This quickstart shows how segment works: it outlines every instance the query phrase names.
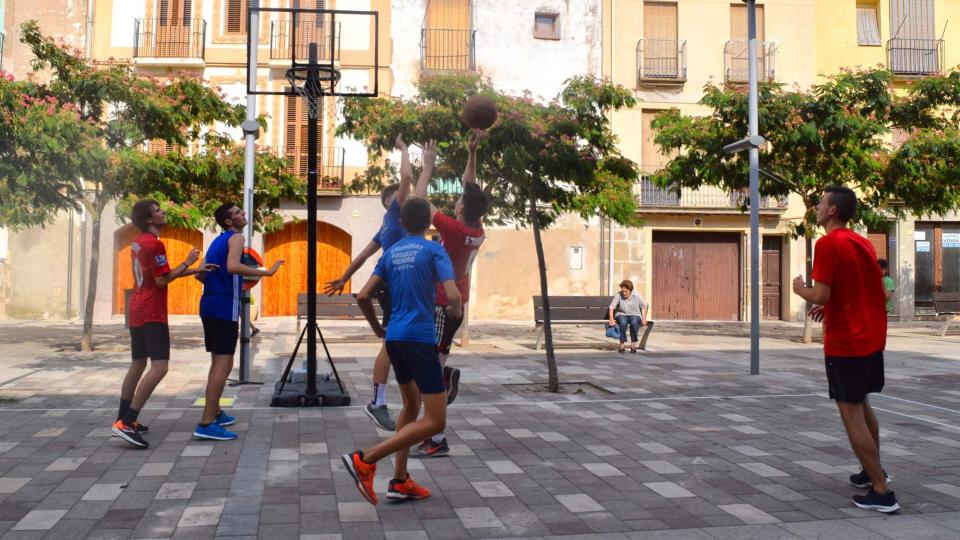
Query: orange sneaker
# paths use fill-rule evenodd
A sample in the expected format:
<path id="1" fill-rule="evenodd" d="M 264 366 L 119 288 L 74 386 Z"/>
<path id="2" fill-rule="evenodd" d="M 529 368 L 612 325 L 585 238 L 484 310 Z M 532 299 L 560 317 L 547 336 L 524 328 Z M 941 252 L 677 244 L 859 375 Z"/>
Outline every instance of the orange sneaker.
<path id="1" fill-rule="evenodd" d="M 402 481 L 395 479 L 390 480 L 387 497 L 391 499 L 406 500 L 414 500 L 423 499 L 429 497 L 431 493 L 428 489 L 421 486 L 412 480 L 408 473 L 406 480 Z"/>
<path id="2" fill-rule="evenodd" d="M 378 501 L 373 486 L 376 468 L 376 464 L 368 464 L 362 461 L 360 452 L 356 451 L 350 454 L 344 454 L 341 459 L 347 470 L 354 479 L 357 487 L 360 492 L 371 504 L 376 505 Z"/>

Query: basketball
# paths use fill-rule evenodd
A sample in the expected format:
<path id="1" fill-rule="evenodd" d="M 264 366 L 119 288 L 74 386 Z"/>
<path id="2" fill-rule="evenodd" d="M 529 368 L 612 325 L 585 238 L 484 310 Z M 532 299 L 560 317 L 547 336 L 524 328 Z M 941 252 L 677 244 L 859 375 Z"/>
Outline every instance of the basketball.
<path id="1" fill-rule="evenodd" d="M 497 111 L 496 106 L 490 98 L 480 95 L 473 95 L 466 102 L 463 115 L 466 123 L 471 127 L 477 129 L 486 129 L 493 125 L 497 118 Z"/>
<path id="2" fill-rule="evenodd" d="M 255 268 L 263 269 L 261 256 L 256 251 L 251 248 L 244 248 L 240 260 L 242 264 Z M 243 290 L 249 290 L 256 286 L 260 279 L 260 276 L 243 276 Z"/>

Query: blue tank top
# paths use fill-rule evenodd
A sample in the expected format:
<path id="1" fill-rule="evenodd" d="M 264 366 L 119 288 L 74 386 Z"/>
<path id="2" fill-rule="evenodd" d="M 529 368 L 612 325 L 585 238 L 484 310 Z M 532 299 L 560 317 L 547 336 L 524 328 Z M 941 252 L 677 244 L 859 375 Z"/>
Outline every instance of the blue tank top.
<path id="1" fill-rule="evenodd" d="M 229 239 L 237 232 L 228 230 L 223 232 L 209 245 L 203 262 L 219 265 L 217 270 L 207 273 L 204 282 L 203 291 L 200 303 L 200 317 L 235 321 L 239 321 L 242 276 L 227 272 L 227 258 L 229 250 Z"/>

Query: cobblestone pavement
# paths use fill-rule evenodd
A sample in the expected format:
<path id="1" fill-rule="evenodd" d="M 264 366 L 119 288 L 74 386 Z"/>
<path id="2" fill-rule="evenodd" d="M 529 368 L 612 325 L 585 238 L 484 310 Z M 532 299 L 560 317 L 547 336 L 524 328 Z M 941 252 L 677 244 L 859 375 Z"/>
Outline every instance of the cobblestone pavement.
<path id="1" fill-rule="evenodd" d="M 365 502 L 340 464 L 339 455 L 383 438 L 360 409 L 371 393 L 370 371 L 378 344 L 344 339 L 368 334 L 357 324 L 324 326 L 338 368 L 354 398 L 354 407 L 314 409 L 270 409 L 271 385 L 230 388 L 239 441 L 210 443 L 191 440 L 208 365 L 196 319 L 177 318 L 170 370 L 140 419 L 150 426 L 150 450 L 135 450 L 110 435 L 119 385 L 128 363 L 127 337 L 120 325 L 97 327 L 98 353 L 73 351 L 79 324 L 0 322 L 0 538 L 167 538 L 440 539 L 521 537 L 705 539 L 856 538 L 958 538 L 960 529 L 960 337 L 936 338 L 931 324 L 894 324 L 886 356 L 887 388 L 872 399 L 882 427 L 882 456 L 904 511 L 888 517 L 851 506 L 850 496 L 860 492 L 846 482 L 855 465 L 833 403 L 826 398 L 820 347 L 795 342 L 801 327 L 788 323 L 764 326 L 761 376 L 748 377 L 748 345 L 742 324 L 663 324 L 651 335 L 649 352 L 620 355 L 599 338 L 602 327 L 558 330 L 560 378 L 568 384 L 560 395 L 538 390 L 545 377 L 543 354 L 531 350 L 535 335 L 530 325 L 483 324 L 472 327 L 470 348 L 455 350 L 450 363 L 462 369 L 460 396 L 449 412 L 450 457 L 411 462 L 412 476 L 434 492 L 428 500 L 372 506 Z M 275 382 L 293 345 L 293 319 L 267 319 L 256 342 L 255 380 Z M 393 469 L 383 462 L 375 485 L 382 494 Z M 398 409 L 399 393 L 391 386 L 387 399 Z"/>

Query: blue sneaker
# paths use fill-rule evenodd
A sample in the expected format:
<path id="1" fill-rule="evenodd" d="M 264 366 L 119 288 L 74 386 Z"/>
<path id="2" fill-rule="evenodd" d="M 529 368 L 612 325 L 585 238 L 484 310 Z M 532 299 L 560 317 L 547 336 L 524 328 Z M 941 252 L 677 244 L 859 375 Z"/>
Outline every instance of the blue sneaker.
<path id="1" fill-rule="evenodd" d="M 230 415 L 226 413 L 222 410 L 220 410 L 217 416 L 214 420 L 214 423 L 222 427 L 230 426 L 236 423 L 236 417 Z"/>
<path id="2" fill-rule="evenodd" d="M 207 440 L 221 440 L 221 441 L 237 439 L 238 435 L 225 429 L 220 425 L 216 423 L 212 423 L 207 426 L 205 426 L 198 424 L 193 434 L 195 438 Z"/>

